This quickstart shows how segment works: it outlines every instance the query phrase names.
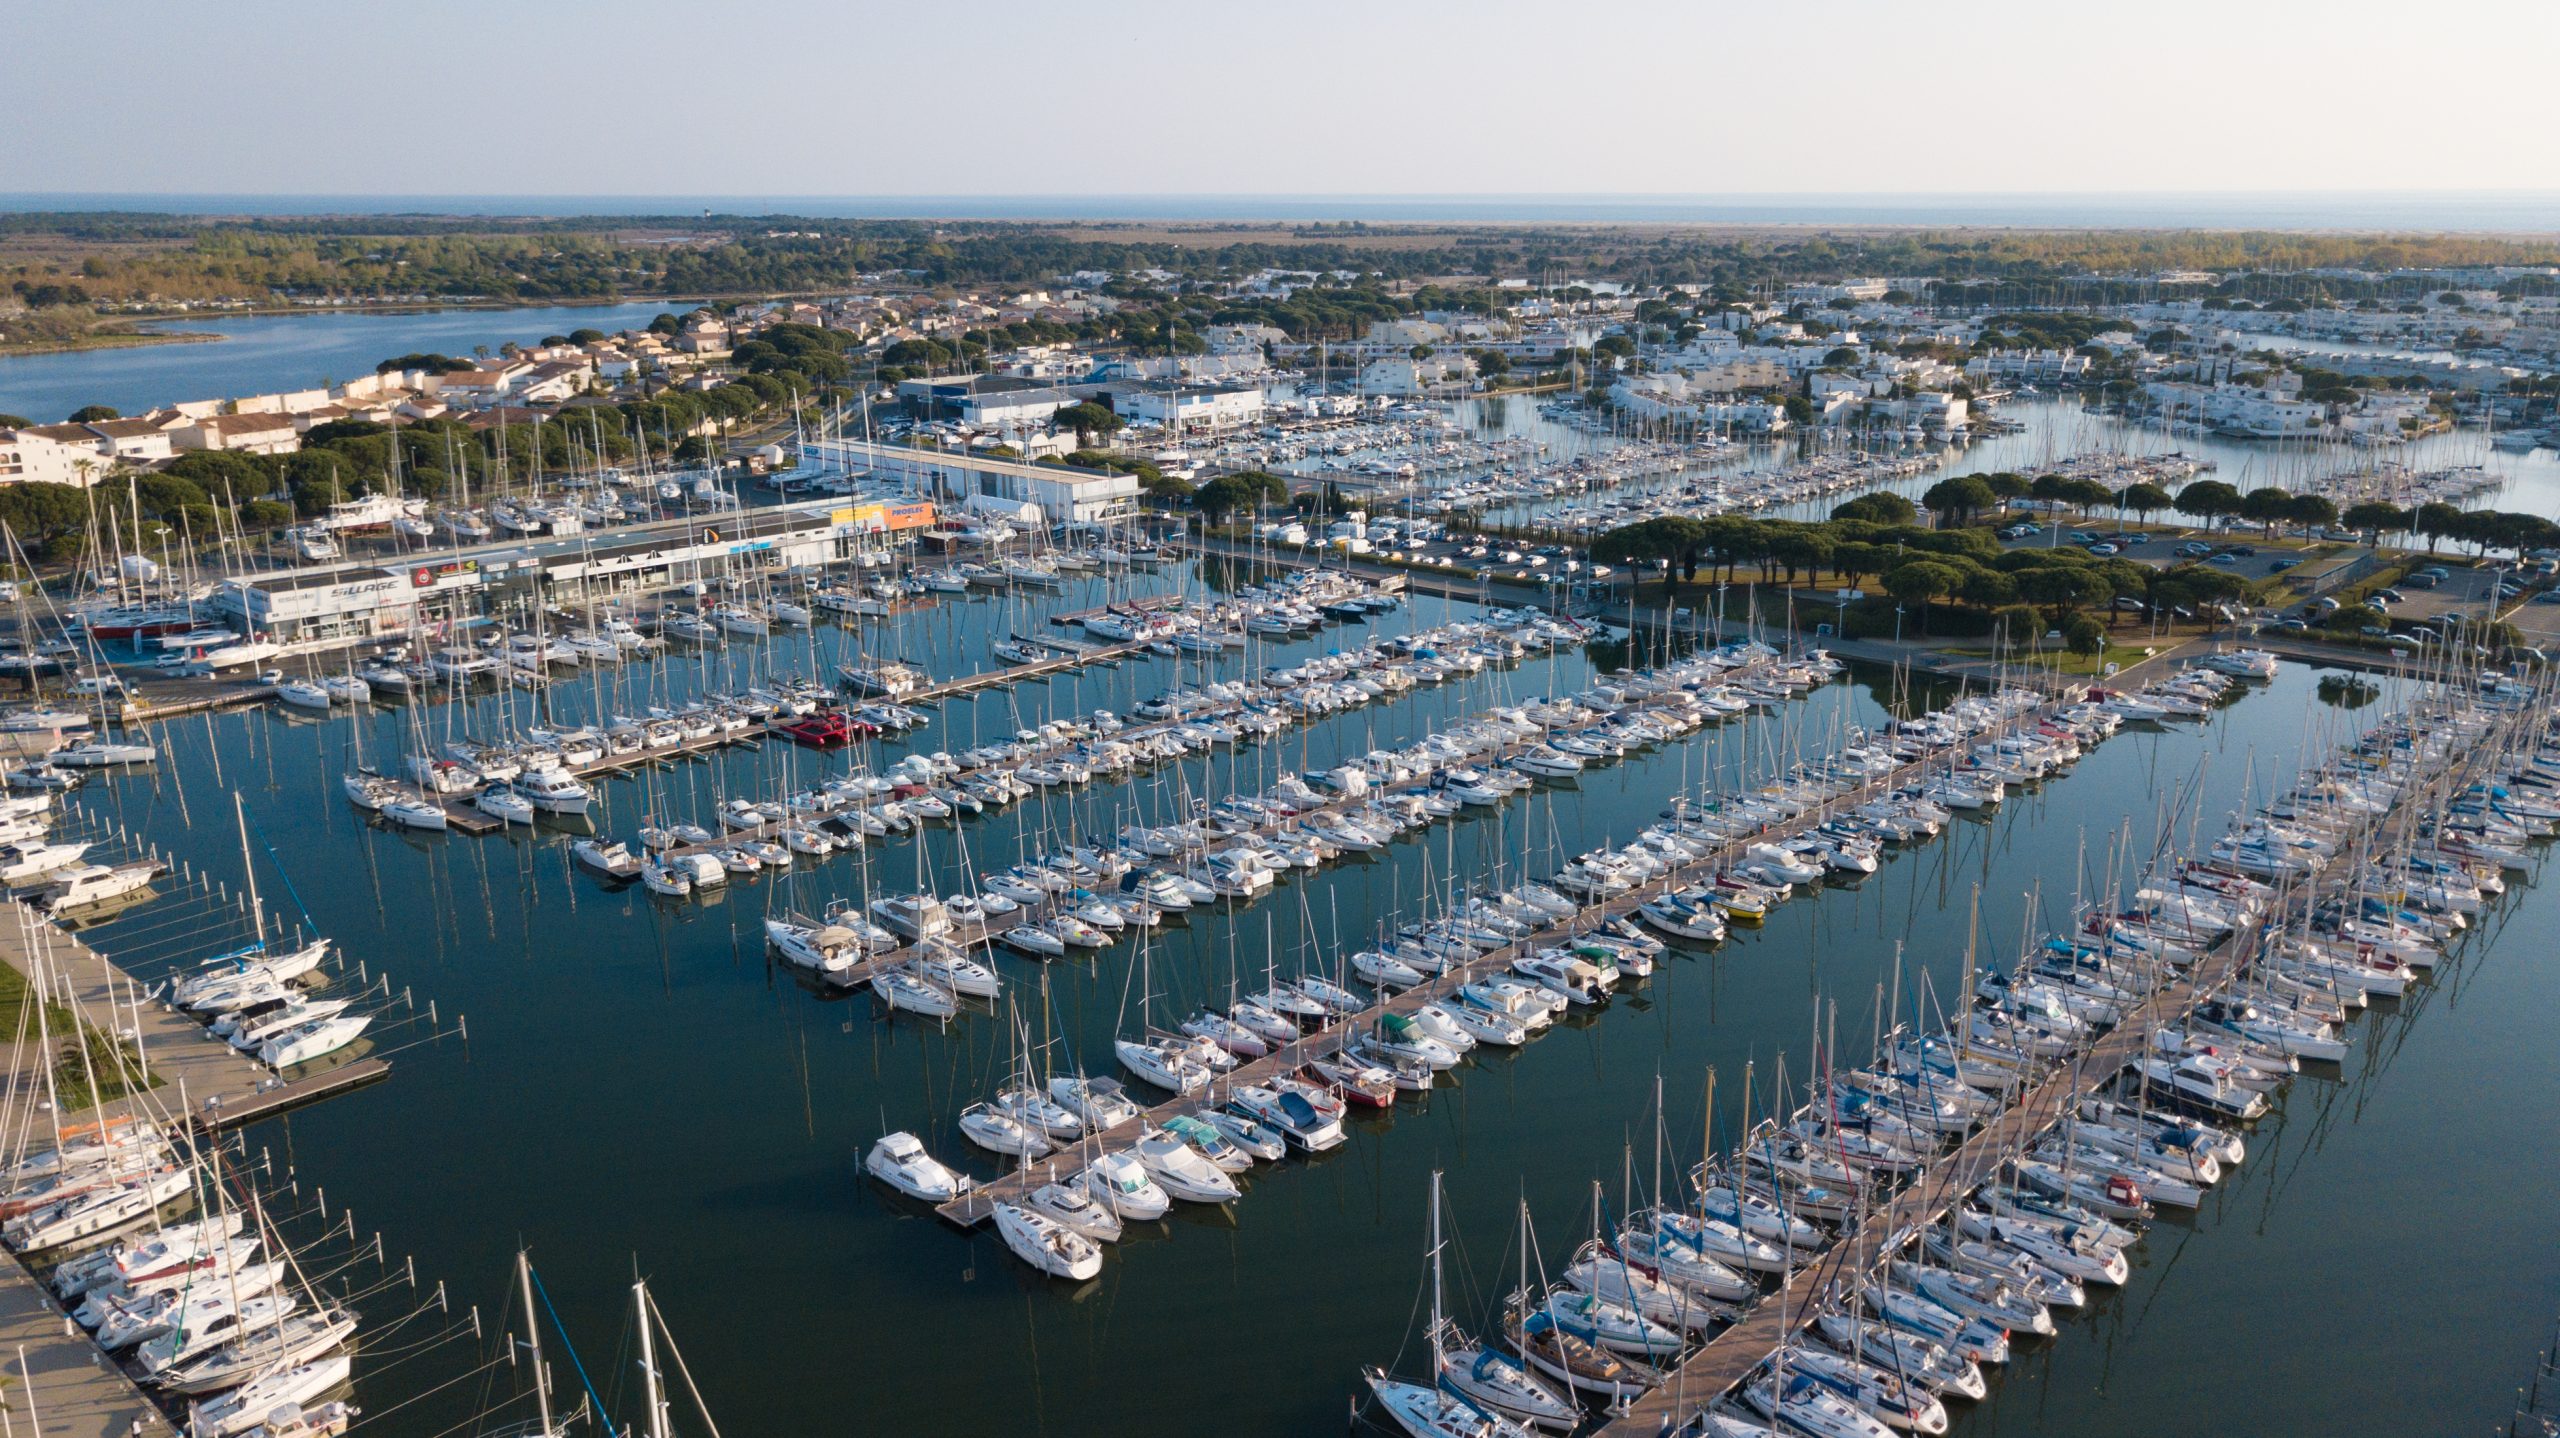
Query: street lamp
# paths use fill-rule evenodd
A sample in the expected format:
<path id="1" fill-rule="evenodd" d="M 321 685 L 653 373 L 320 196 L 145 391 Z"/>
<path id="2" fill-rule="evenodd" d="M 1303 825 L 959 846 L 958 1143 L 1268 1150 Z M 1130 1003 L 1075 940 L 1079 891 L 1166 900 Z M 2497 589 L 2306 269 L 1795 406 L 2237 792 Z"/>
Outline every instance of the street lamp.
<path id="1" fill-rule="evenodd" d="M 1902 636 L 1902 622 L 1905 611 L 1903 605 L 1897 604 L 1894 611 L 1896 621 L 1895 630 L 1895 643 L 1900 644 Z"/>

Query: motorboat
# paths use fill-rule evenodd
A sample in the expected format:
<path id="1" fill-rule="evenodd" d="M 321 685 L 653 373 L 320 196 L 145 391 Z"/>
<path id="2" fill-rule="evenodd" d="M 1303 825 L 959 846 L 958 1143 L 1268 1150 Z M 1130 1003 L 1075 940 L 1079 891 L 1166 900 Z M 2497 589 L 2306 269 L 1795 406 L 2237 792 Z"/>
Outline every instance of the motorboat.
<path id="1" fill-rule="evenodd" d="M 1098 1276 L 1102 1265 L 1102 1251 L 1096 1242 L 1027 1205 L 1001 1202 L 994 1206 L 994 1221 L 1000 1237 L 1018 1258 L 1048 1276 L 1080 1281 Z"/>
<path id="2" fill-rule="evenodd" d="M 1232 1177 L 1208 1160 L 1183 1135 L 1156 1128 L 1144 1134 L 1129 1152 L 1167 1194 L 1180 1201 L 1221 1205 L 1241 1195 Z"/>
<path id="3" fill-rule="evenodd" d="M 1079 1177 L 1088 1194 L 1124 1221 L 1150 1221 L 1164 1216 L 1170 1209 L 1171 1197 L 1145 1164 L 1129 1153 L 1119 1152 L 1096 1156 Z M 1222 1181 L 1227 1181 L 1223 1174 L 1216 1175 Z"/>
<path id="4" fill-rule="evenodd" d="M 920 1140 L 908 1132 L 900 1131 L 887 1134 L 874 1144 L 863 1162 L 870 1175 L 910 1198 L 936 1204 L 947 1202 L 970 1190 L 971 1179 L 942 1165 L 927 1154 Z"/>

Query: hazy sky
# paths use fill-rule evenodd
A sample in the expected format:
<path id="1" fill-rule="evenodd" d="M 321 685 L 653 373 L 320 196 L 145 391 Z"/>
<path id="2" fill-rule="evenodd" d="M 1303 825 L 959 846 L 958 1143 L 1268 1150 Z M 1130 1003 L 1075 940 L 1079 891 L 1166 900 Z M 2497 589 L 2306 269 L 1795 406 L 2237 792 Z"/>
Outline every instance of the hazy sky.
<path id="1" fill-rule="evenodd" d="M 0 190 L 345 194 L 1673 194 L 1845 192 L 2560 189 L 2560 4 L 2552 0 L 2157 0 L 2138 7 L 2063 0 L 1731 4 L 1729 0 L 1294 0 L 1253 6 L 1207 0 L 924 0 L 443 0 L 409 4 L 237 0 L 16 0 L 0 33 Z"/>

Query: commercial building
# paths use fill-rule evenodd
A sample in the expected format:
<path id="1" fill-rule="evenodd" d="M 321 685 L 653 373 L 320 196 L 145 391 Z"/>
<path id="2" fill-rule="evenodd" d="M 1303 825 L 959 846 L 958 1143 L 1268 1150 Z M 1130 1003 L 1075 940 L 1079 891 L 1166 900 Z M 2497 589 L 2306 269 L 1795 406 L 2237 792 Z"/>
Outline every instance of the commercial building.
<path id="1" fill-rule="evenodd" d="M 809 441 L 804 450 L 810 458 L 854 472 L 867 472 L 874 481 L 901 486 L 919 498 L 966 510 L 1020 516 L 1026 506 L 1036 506 L 1042 519 L 1049 524 L 1094 524 L 1134 515 L 1141 486 L 1135 475 L 1029 464 L 953 450 L 912 449 L 842 439 Z"/>
<path id="2" fill-rule="evenodd" d="M 1217 431 L 1260 423 L 1268 403 L 1262 386 L 1250 384 L 1176 385 L 1134 385 L 1110 391 L 1113 412 L 1135 423 L 1160 425 L 1180 431 Z"/>
<path id="3" fill-rule="evenodd" d="M 1036 380 L 1006 375 L 972 375 L 941 378 L 910 379 L 900 382 L 896 394 L 909 413 L 921 419 L 956 421 L 988 428 L 1046 426 L 1058 410 L 1077 404 L 1075 395 Z"/>
<path id="4" fill-rule="evenodd" d="M 444 634 L 504 611 L 587 602 L 757 570 L 788 570 L 838 561 L 933 526 L 936 511 L 930 503 L 902 500 L 830 500 L 561 537 L 494 543 L 395 564 L 341 564 L 228 579 L 215 590 L 210 607 L 236 627 L 282 640 Z"/>

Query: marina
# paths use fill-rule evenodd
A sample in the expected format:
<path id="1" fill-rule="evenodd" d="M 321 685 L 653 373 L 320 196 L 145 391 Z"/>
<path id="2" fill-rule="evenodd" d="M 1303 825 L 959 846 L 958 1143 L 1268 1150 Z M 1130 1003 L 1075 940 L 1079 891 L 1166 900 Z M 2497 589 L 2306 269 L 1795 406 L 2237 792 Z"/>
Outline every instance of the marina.
<path id="1" fill-rule="evenodd" d="M 871 66 L 852 111 L 935 104 L 925 145 L 847 146 L 827 87 L 766 84 L 738 127 L 651 124 L 642 145 L 583 147 L 591 188 L 711 183 L 702 197 L 368 196 L 442 167 L 456 185 L 561 152 L 510 55 L 393 33 L 352 11 L 330 32 L 371 64 L 360 104 L 296 83 L 321 41 L 176 14 L 138 46 L 128 16 L 30 18 L 20 49 L 116 57 L 98 94 L 21 65 L 39 189 L 0 200 L 0 1438 L 712 1438 L 882 1428 L 1040 1438 L 2151 1438 L 2545 1432 L 2560 1336 L 2560 244 L 2446 198 L 2367 209 L 2272 191 L 2200 227 L 2165 193 L 2117 195 L 2094 228 L 1984 222 L 2026 210 L 2057 177 L 2159 184 L 2123 149 L 2012 126 L 2002 145 L 1956 148 L 1950 184 L 2026 186 L 2019 206 L 1844 196 L 1688 206 L 1503 197 L 1488 164 L 1638 189 L 1786 182 L 1800 158 L 1705 128 L 1663 87 L 1621 87 L 1602 139 L 1379 142 L 1369 109 L 1287 104 L 1289 144 L 1266 155 L 1177 125 L 1157 144 L 1107 151 L 1013 107 L 953 107 L 926 66 Z M 751 1 L 679 37 L 657 17 L 574 36 L 561 16 L 515 16 L 527 52 L 766 75 L 779 55 L 906 53 L 949 23 Z M 2532 135 L 2530 48 L 2414 30 L 2388 57 L 2469 66 L 2486 151 L 2419 155 L 2388 126 L 2289 181 L 2546 168 Z M 1720 54 L 1698 14 L 1594 16 L 1532 40 L 1386 11 L 1366 27 L 1453 74 L 1529 54 L 1580 73 L 1631 44 Z M 1101 47 L 1145 33 L 1152 89 L 1202 115 L 1245 32 L 1223 16 L 1168 27 L 1109 8 L 1031 34 L 1043 63 L 1000 95 L 1100 72 Z M 2167 163 L 2199 184 L 2248 187 L 2203 133 L 2296 130 L 2383 57 L 2300 18 L 2285 52 L 2337 52 L 2212 119 L 2166 114 Z M 1321 183 L 1295 200 L 747 198 L 716 181 L 943 190 L 968 171 L 1107 178 L 1115 164 L 1177 188 Z M 1859 17 L 1839 33 L 1825 103 L 1863 132 L 1896 133 L 1880 80 L 1907 78 L 1929 35 L 1988 33 L 1997 17 Z M 2157 88 L 2161 58 L 2071 16 L 2022 43 L 2088 90 Z M 277 135 L 446 118 L 422 148 L 284 156 Z M 111 196 L 177 166 L 207 189 L 304 171 L 324 196 Z M 1721 65 L 1718 100 L 1782 112 L 1787 67 Z M 194 95 L 206 57 L 240 103 L 193 107 L 183 157 L 151 86 Z M 1830 147 L 1824 184 L 1882 182 L 1889 147 Z M 1290 26 L 1251 31 L 1251 57 L 1307 71 L 1313 47 Z"/>

